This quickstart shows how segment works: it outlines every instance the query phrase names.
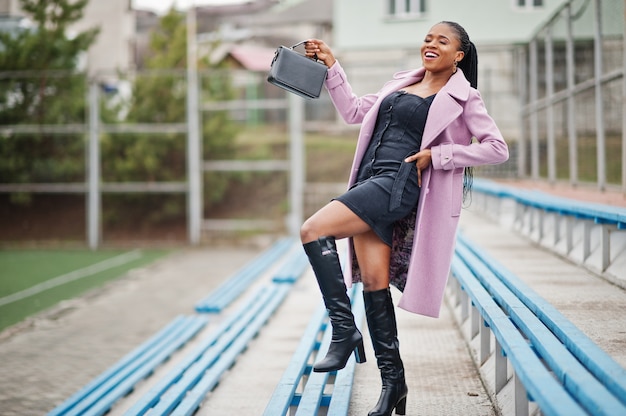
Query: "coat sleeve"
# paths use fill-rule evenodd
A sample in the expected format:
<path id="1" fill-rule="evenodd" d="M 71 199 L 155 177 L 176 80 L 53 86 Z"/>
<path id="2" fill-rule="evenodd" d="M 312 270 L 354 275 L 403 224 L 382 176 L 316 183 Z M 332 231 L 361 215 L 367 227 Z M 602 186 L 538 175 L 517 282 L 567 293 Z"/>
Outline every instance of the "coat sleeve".
<path id="1" fill-rule="evenodd" d="M 497 164 L 505 162 L 509 158 L 508 147 L 497 125 L 488 113 L 478 90 L 472 90 L 466 103 L 461 117 L 465 126 L 469 132 L 469 137 L 454 137 L 449 141 L 444 141 L 441 145 L 431 147 L 432 164 L 434 169 L 450 170 L 460 168 L 490 164 Z M 477 141 L 472 141 L 473 137 Z"/>
<path id="2" fill-rule="evenodd" d="M 346 74 L 337 60 L 334 65 L 328 69 L 327 77 L 325 84 L 331 99 L 335 107 L 346 123 L 351 124 L 357 124 L 362 122 L 364 117 L 374 104 L 378 98 L 378 94 L 369 94 L 359 97 L 353 93 L 352 88 L 348 82 Z"/>

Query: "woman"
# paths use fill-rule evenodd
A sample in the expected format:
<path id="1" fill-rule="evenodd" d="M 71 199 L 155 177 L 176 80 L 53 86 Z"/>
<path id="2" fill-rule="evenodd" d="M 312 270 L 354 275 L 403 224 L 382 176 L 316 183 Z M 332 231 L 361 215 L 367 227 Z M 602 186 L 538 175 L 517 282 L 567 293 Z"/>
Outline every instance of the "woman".
<path id="1" fill-rule="evenodd" d="M 508 148 L 476 89 L 476 51 L 465 30 L 455 22 L 441 22 L 430 29 L 421 48 L 423 68 L 398 73 L 377 93 L 358 97 L 353 93 L 345 73 L 324 41 L 312 39 L 305 44 L 306 54 L 311 57 L 315 55 L 328 66 L 328 73 L 325 85 L 337 110 L 347 123 L 362 123 L 349 181 L 349 190 L 316 212 L 301 226 L 301 240 L 319 284 L 333 329 L 332 340 L 327 356 L 315 365 L 314 371 L 324 372 L 342 369 L 354 349 L 357 362 L 365 362 L 362 336 L 354 322 L 346 289 L 354 281 L 362 281 L 368 326 L 382 381 L 382 391 L 378 402 L 368 415 L 405 414 L 407 390 L 399 347 L 394 307 L 389 288 L 390 282 L 404 292 L 398 307 L 427 316 L 438 317 L 449 272 L 463 196 L 469 182 L 463 172 L 472 166 L 501 163 L 508 159 Z M 348 237 L 350 241 L 349 267 L 344 280 L 334 240 Z"/>

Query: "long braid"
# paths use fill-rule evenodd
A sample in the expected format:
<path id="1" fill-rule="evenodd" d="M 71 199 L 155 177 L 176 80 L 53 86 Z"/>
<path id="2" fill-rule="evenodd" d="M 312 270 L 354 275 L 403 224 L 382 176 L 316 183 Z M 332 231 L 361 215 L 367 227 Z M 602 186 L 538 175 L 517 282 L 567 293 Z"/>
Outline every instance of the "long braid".
<path id="1" fill-rule="evenodd" d="M 478 62 L 476 47 L 470 39 L 466 31 L 462 26 L 455 22 L 447 21 L 442 21 L 441 24 L 445 24 L 449 26 L 457 33 L 460 43 L 460 50 L 464 52 L 464 58 L 458 63 L 457 67 L 461 69 L 466 78 L 470 83 L 473 88 L 477 88 L 477 80 L 478 72 L 477 68 Z M 466 167 L 464 170 L 463 193 L 463 202 L 471 201 L 471 191 L 473 180 L 473 167 Z"/>

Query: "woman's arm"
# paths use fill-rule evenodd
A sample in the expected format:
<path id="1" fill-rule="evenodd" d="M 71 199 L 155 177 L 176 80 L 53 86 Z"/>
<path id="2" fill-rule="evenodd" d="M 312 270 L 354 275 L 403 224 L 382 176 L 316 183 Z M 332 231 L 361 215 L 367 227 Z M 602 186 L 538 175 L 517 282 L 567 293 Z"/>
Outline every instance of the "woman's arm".
<path id="1" fill-rule="evenodd" d="M 501 134 L 495 122 L 487 112 L 481 97 L 477 90 L 474 89 L 465 105 L 462 117 L 469 133 L 465 138 L 453 137 L 442 144 L 433 146 L 422 150 L 417 153 L 406 158 L 404 162 L 415 162 L 417 167 L 418 183 L 421 187 L 421 172 L 432 164 L 433 169 L 444 170 L 452 170 L 456 168 L 501 163 L 509 158 L 508 147 Z M 476 138 L 478 142 L 472 142 L 472 137 Z"/>
<path id="2" fill-rule="evenodd" d="M 471 135 L 477 141 L 469 143 L 450 142 L 431 147 L 433 169 L 451 170 L 457 168 L 502 163 L 508 160 L 509 155 L 507 146 L 498 127 L 487 111 L 478 91 L 474 89 L 465 105 L 462 117 Z"/>
<path id="3" fill-rule="evenodd" d="M 357 124 L 362 122 L 364 117 L 371 108 L 378 98 L 378 94 L 370 94 L 359 97 L 353 93 L 352 88 L 348 82 L 347 77 L 343 69 L 339 63 L 335 58 L 330 48 L 323 41 L 316 39 L 311 39 L 306 42 L 305 47 L 306 55 L 310 57 L 318 56 L 316 58 L 328 65 L 328 71 L 325 85 L 330 95 L 332 101 L 335 107 L 346 123 L 351 124 Z"/>

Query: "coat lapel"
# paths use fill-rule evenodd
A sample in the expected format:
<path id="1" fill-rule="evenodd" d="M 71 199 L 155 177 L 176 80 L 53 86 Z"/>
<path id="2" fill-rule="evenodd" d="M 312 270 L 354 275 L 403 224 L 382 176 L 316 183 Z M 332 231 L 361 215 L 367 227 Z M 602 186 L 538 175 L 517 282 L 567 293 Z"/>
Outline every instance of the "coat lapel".
<path id="1" fill-rule="evenodd" d="M 442 131 L 453 121 L 462 114 L 463 107 L 460 101 L 466 101 L 469 95 L 469 83 L 465 78 L 461 70 L 457 70 L 457 72 L 451 77 L 449 81 L 436 95 L 430 108 L 422 139 L 421 149 L 428 148 Z"/>
<path id="2" fill-rule="evenodd" d="M 466 101 L 469 95 L 469 84 L 461 70 L 457 70 L 446 85 L 437 93 L 430 108 L 422 139 L 422 149 L 430 146 L 441 132 L 455 119 L 462 114 L 462 106 L 458 101 Z M 381 102 L 389 94 L 421 80 L 425 72 L 424 68 L 409 70 L 396 73 L 393 80 L 385 85 L 379 93 L 378 100 L 368 112 L 363 120 L 350 178 L 350 186 L 354 183 L 361 160 L 371 139 L 371 135 L 373 131 Z"/>

